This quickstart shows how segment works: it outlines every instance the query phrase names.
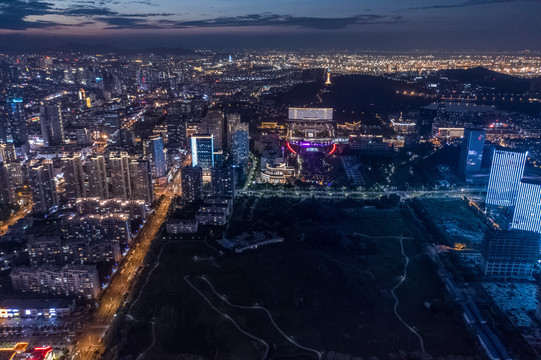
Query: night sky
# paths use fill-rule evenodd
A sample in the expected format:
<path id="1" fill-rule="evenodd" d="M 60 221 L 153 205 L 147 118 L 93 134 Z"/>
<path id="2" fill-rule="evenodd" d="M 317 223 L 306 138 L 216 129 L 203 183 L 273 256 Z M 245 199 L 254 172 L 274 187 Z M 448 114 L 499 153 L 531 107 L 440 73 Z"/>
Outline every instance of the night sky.
<path id="1" fill-rule="evenodd" d="M 50 0 L 0 0 L 0 46 L 27 40 L 29 44 L 47 43 L 52 45 L 72 41 L 130 47 L 161 46 L 195 48 L 290 48 L 404 50 L 421 49 L 436 50 L 541 50 L 541 0 L 295 0 L 102 0 L 98 1 Z"/>

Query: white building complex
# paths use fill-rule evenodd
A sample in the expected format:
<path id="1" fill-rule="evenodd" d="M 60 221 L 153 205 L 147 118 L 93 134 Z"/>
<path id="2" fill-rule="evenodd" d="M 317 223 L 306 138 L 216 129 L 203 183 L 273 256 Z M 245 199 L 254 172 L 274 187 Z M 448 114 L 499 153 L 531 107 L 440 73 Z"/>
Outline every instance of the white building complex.
<path id="1" fill-rule="evenodd" d="M 494 152 L 487 191 L 486 204 L 494 206 L 505 207 L 515 206 L 519 185 L 523 175 L 526 160 L 527 156 L 527 152 L 523 153 L 506 151 L 495 150 Z"/>
<path id="2" fill-rule="evenodd" d="M 541 234 L 541 183 L 537 182 L 532 182 L 522 181 L 519 186 L 515 208 L 511 225 L 511 228 L 516 229 L 536 232 Z"/>

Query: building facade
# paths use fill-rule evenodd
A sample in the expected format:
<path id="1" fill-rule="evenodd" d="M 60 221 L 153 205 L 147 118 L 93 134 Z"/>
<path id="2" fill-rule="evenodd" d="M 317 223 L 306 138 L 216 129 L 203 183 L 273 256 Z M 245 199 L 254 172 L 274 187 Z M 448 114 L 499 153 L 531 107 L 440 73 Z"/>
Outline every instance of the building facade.
<path id="1" fill-rule="evenodd" d="M 519 185 L 523 175 L 527 153 L 513 152 L 508 151 L 494 150 L 493 159 L 490 172 L 488 188 L 487 189 L 486 204 L 491 206 L 506 207 L 514 206 L 516 201 Z"/>

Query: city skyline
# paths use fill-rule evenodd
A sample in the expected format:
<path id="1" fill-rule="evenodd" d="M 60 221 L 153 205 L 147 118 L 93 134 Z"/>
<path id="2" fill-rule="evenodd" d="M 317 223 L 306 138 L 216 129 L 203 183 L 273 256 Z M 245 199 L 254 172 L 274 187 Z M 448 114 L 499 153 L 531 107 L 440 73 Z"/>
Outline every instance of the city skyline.
<path id="1" fill-rule="evenodd" d="M 142 1 L 112 1 L 108 2 L 90 1 L 80 3 L 73 1 L 11 0 L 0 5 L 0 47 L 29 46 L 41 47 L 76 42 L 138 48 L 153 46 L 184 47 L 192 49 L 205 48 L 290 48 L 404 50 L 418 49 L 445 50 L 541 50 L 541 33 L 536 14 L 541 13 L 541 2 L 529 0 L 504 1 L 500 0 L 445 0 L 433 1 L 417 0 L 406 3 L 393 0 L 378 1 L 372 0 L 360 2 L 344 0 L 332 2 L 319 1 L 272 2 L 235 0 L 226 3 L 214 0 L 205 2 L 189 1 L 178 2 L 166 0 Z M 15 39 L 23 39 L 26 44 L 22 44 Z"/>

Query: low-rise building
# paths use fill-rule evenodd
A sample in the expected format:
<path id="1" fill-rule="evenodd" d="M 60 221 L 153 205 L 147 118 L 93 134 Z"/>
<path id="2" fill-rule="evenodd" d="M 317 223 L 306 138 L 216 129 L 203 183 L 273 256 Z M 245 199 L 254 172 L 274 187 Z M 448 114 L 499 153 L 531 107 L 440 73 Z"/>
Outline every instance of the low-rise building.
<path id="1" fill-rule="evenodd" d="M 23 318 L 54 317 L 65 317 L 70 315 L 75 308 L 75 303 L 74 299 L 7 299 L 0 301 L 0 318 L 6 318 L 19 317 Z"/>

